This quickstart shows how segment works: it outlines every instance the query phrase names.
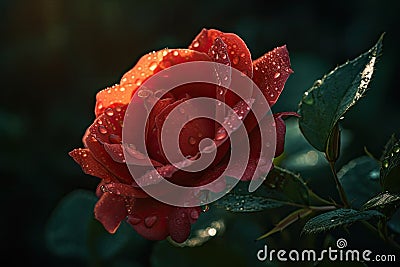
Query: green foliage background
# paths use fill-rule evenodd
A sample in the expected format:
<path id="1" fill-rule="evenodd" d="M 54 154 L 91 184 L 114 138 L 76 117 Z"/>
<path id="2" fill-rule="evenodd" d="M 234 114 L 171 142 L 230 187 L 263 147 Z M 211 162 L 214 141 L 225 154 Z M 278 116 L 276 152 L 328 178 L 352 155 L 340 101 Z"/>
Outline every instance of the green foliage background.
<path id="1" fill-rule="evenodd" d="M 279 248 L 321 247 L 338 237 L 345 237 L 352 246 L 379 251 L 391 251 L 387 245 L 361 227 L 353 226 L 349 232 L 334 230 L 331 235 L 300 236 L 301 226 L 293 225 L 284 232 L 257 242 L 253 241 L 272 227 L 288 210 L 278 208 L 268 212 L 234 215 L 219 211 L 211 211 L 203 215 L 205 224 L 213 219 L 225 218 L 225 234 L 216 237 L 201 247 L 179 249 L 166 242 L 147 242 L 125 227 L 119 238 L 106 237 L 96 221 L 90 221 L 90 213 L 84 222 L 94 225 L 88 235 L 88 244 L 77 244 L 78 248 L 89 247 L 89 251 L 76 253 L 73 247 L 59 253 L 59 243 L 45 243 L 45 228 L 52 227 L 78 238 L 85 233 L 78 220 L 76 227 L 62 230 L 62 221 L 86 218 L 78 210 L 68 218 L 60 217 L 60 226 L 48 224 L 48 219 L 59 201 L 75 189 L 94 191 L 98 179 L 85 175 L 67 154 L 71 149 L 81 146 L 81 138 L 86 128 L 94 118 L 95 92 L 114 83 L 145 53 L 167 47 L 186 47 L 203 27 L 236 33 L 244 39 L 255 59 L 276 46 L 287 44 L 294 72 L 273 111 L 296 111 L 303 92 L 312 86 L 314 82 L 335 67 L 368 50 L 385 31 L 384 50 L 369 92 L 342 120 L 344 146 L 338 167 L 364 154 L 364 146 L 377 157 L 381 156 L 385 143 L 393 132 L 399 134 L 400 117 L 398 81 L 400 46 L 398 31 L 400 5 L 395 1 L 354 0 L 329 2 L 317 1 L 231 1 L 139 1 L 119 0 L 54 1 L 50 0 L 25 1 L 3 0 L 0 4 L 0 27 L 2 39 L 0 46 L 0 64 L 2 79 L 0 102 L 0 175 L 2 182 L 1 251 L 7 255 L 18 253 L 18 257 L 13 259 L 14 265 L 71 266 L 103 265 L 122 266 L 184 266 L 189 262 L 213 267 L 223 263 L 233 266 L 256 266 L 256 250 L 262 248 L 266 242 L 272 247 Z M 330 176 L 329 167 L 309 152 L 311 148 L 299 135 L 295 121 L 289 121 L 286 156 L 281 162 L 288 168 L 302 174 L 309 186 L 320 194 L 337 199 L 334 183 Z M 89 207 L 94 203 L 89 199 L 83 199 L 84 207 Z M 310 164 L 310 155 L 315 157 Z"/>

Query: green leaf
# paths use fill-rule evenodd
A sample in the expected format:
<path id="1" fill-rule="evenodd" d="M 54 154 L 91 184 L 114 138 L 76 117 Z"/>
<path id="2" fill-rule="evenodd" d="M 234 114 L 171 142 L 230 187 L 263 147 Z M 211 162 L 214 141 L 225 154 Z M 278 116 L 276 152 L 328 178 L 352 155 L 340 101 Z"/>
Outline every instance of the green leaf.
<path id="1" fill-rule="evenodd" d="M 381 191 L 381 187 L 379 181 L 379 163 L 375 160 L 367 156 L 362 156 L 351 161 L 347 164 L 341 168 L 341 169 L 338 173 L 338 177 L 341 184 L 345 192 L 352 207 L 358 209 L 368 200 L 376 195 Z"/>
<path id="2" fill-rule="evenodd" d="M 307 205 L 309 204 L 309 190 L 307 186 L 299 175 L 292 172 L 288 170 L 275 166 L 269 173 L 264 183 L 267 188 L 269 193 L 277 199 L 290 202 Z"/>
<path id="3" fill-rule="evenodd" d="M 259 240 L 266 238 L 271 235 L 277 232 L 279 232 L 283 230 L 295 222 L 307 216 L 312 213 L 312 210 L 307 208 L 303 208 L 305 209 L 300 209 L 293 212 L 280 221 L 279 222 L 275 227 L 265 234 L 256 239 Z"/>
<path id="4" fill-rule="evenodd" d="M 308 189 L 304 182 L 301 180 L 300 176 L 278 167 L 275 167 L 268 175 L 263 185 L 254 192 L 250 193 L 248 191 L 249 182 L 240 182 L 226 195 L 219 200 L 215 202 L 216 206 L 222 207 L 229 211 L 236 212 L 255 212 L 292 204 L 308 205 L 309 201 Z"/>
<path id="5" fill-rule="evenodd" d="M 357 221 L 373 219 L 371 218 L 376 217 L 383 217 L 383 214 L 375 210 L 371 210 L 359 211 L 351 209 L 338 209 L 328 212 L 324 213 L 313 218 L 308 221 L 303 228 L 303 232 L 308 233 L 317 233 L 326 231 L 330 230 L 339 226 L 345 225 L 353 223 Z"/>
<path id="6" fill-rule="evenodd" d="M 396 139 L 394 135 L 393 135 L 386 145 L 385 150 L 381 158 L 380 180 L 383 186 L 384 190 L 387 190 L 391 192 L 398 193 L 400 192 L 400 140 Z"/>
<path id="7" fill-rule="evenodd" d="M 86 237 L 89 230 L 90 223 L 93 219 L 93 209 L 97 199 L 95 195 L 91 192 L 82 190 L 76 190 L 63 198 L 54 211 L 49 220 L 46 229 L 46 239 L 49 249 L 58 255 L 63 256 L 83 259 L 87 258 L 89 254 Z"/>
<path id="8" fill-rule="evenodd" d="M 383 34 L 376 44 L 368 51 L 355 59 L 344 64 L 336 68 L 320 80 L 317 80 L 314 84 L 304 95 L 299 105 L 298 113 L 300 114 L 299 123 L 300 128 L 303 134 L 310 144 L 320 151 L 325 152 L 327 148 L 328 139 L 332 134 L 334 127 L 345 114 L 366 92 L 368 88 L 374 72 L 377 59 L 382 50 L 382 46 Z"/>
<path id="9" fill-rule="evenodd" d="M 379 211 L 386 215 L 386 217 L 391 217 L 395 211 L 396 211 L 399 206 L 400 202 L 400 194 L 395 194 L 388 192 L 383 192 L 368 201 L 363 205 L 363 209 L 366 210 L 374 209 Z"/>
<path id="10" fill-rule="evenodd" d="M 62 199 L 53 212 L 46 226 L 46 240 L 48 248 L 56 254 L 64 257 L 77 258 L 84 260 L 92 260 L 98 263 L 99 261 L 111 259 L 125 247 L 129 244 L 130 248 L 139 251 L 142 246 L 148 241 L 138 235 L 127 223 L 123 222 L 115 234 L 109 234 L 99 222 L 94 219 L 93 209 L 97 199 L 94 193 L 86 190 L 75 190 Z"/>

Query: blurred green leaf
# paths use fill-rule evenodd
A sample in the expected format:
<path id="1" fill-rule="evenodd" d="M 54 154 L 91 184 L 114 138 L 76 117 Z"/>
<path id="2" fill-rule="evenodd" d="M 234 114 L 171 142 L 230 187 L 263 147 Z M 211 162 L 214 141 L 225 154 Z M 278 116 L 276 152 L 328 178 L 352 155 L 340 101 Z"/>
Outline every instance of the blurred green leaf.
<path id="1" fill-rule="evenodd" d="M 395 194 L 388 192 L 383 192 L 368 201 L 363 205 L 363 210 L 368 210 L 372 209 L 377 210 L 381 212 L 390 218 L 392 216 L 399 206 L 400 202 L 400 194 Z"/>
<path id="2" fill-rule="evenodd" d="M 377 57 L 381 54 L 383 34 L 376 44 L 368 51 L 355 59 L 344 64 L 336 68 L 320 80 L 317 80 L 314 84 L 304 95 L 300 103 L 298 112 L 300 115 L 299 122 L 300 128 L 306 138 L 314 147 L 320 151 L 325 152 L 327 147 L 328 140 L 335 126 L 345 114 L 366 92 L 373 75 L 375 68 Z"/>
<path id="3" fill-rule="evenodd" d="M 46 239 L 48 247 L 51 251 L 61 256 L 85 259 L 89 256 L 87 237 L 90 225 L 93 219 L 93 209 L 97 199 L 95 195 L 91 192 L 82 190 L 76 190 L 64 197 L 55 209 L 48 222 L 46 229 Z"/>
<path id="4" fill-rule="evenodd" d="M 385 147 L 385 149 L 381 159 L 380 179 L 383 186 L 384 190 L 387 190 L 391 192 L 398 193 L 400 192 L 400 141 L 393 135 L 388 142 Z"/>
<path id="5" fill-rule="evenodd" d="M 352 207 L 359 209 L 365 202 L 374 196 L 381 192 L 381 187 L 379 183 L 379 163 L 375 160 L 367 156 L 362 156 L 351 161 L 341 168 L 341 169 L 338 173 L 339 180 L 342 185 L 350 203 Z"/>
<path id="6" fill-rule="evenodd" d="M 151 258 L 151 266 L 156 267 L 185 267 L 190 266 L 194 267 L 215 266 L 246 266 L 245 261 L 239 253 L 232 253 L 228 246 L 215 242 L 208 242 L 206 245 L 197 247 L 175 247 L 167 241 L 160 241 L 155 246 Z"/>
<path id="7" fill-rule="evenodd" d="M 248 188 L 250 182 L 240 182 L 226 195 L 219 200 L 215 202 L 216 206 L 222 207 L 229 211 L 236 212 L 254 212 L 279 207 L 285 205 L 297 204 L 300 205 L 309 205 L 309 191 L 306 185 L 299 176 L 287 170 L 278 167 L 274 167 L 267 176 L 262 186 L 258 188 L 255 192 L 249 193 Z"/>
<path id="8" fill-rule="evenodd" d="M 138 235 L 127 223 L 123 222 L 115 234 L 109 234 L 98 221 L 94 219 L 93 209 L 97 199 L 94 193 L 86 190 L 75 190 L 62 199 L 55 209 L 48 222 L 46 229 L 46 239 L 49 249 L 57 255 L 85 260 L 94 260 L 95 262 L 112 259 L 118 253 L 128 244 L 133 248 L 139 249 L 148 241 Z"/>
<path id="9" fill-rule="evenodd" d="M 272 195 L 286 201 L 300 204 L 309 205 L 309 190 L 307 186 L 300 176 L 290 171 L 277 166 L 275 166 L 269 173 L 264 183 L 267 187 Z"/>
<path id="10" fill-rule="evenodd" d="M 350 224 L 359 221 L 364 220 L 368 220 L 374 217 L 383 217 L 384 215 L 378 211 L 374 210 L 359 211 L 351 209 L 339 209 L 330 211 L 317 216 L 309 220 L 305 225 L 302 232 L 309 233 L 317 233 L 326 231 L 330 230 L 339 226 Z"/>

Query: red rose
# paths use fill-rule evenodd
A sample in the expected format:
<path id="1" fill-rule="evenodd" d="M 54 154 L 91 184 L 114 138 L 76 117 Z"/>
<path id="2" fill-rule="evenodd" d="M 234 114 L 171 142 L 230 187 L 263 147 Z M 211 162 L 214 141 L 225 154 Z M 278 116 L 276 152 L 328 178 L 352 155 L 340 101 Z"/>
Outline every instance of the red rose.
<path id="1" fill-rule="evenodd" d="M 82 168 L 85 173 L 101 178 L 97 191 L 99 199 L 94 210 L 95 216 L 103 225 L 108 232 L 115 233 L 122 220 L 126 220 L 140 235 L 152 240 L 161 240 L 169 236 L 177 242 L 184 242 L 190 234 L 191 224 L 197 220 L 201 211 L 200 207 L 176 207 L 157 201 L 142 190 L 133 179 L 125 162 L 122 146 L 122 125 L 127 107 L 133 95 L 146 80 L 158 72 L 177 64 L 193 61 L 205 61 L 216 62 L 231 66 L 249 77 L 260 89 L 271 107 L 277 101 L 287 79 L 292 72 L 286 46 L 278 47 L 256 60 L 252 61 L 250 53 L 244 42 L 235 34 L 203 29 L 187 49 L 166 49 L 143 56 L 134 67 L 123 76 L 120 83 L 98 92 L 95 110 L 96 118 L 83 137 L 84 148 L 75 149 L 69 153 Z M 145 137 L 147 154 L 159 174 L 176 183 L 191 186 L 201 185 L 212 181 L 224 171 L 230 144 L 226 141 L 217 147 L 217 155 L 210 167 L 203 171 L 195 173 L 175 172 L 163 153 L 161 148 L 159 123 L 178 104 L 189 99 L 201 96 L 217 98 L 217 86 L 204 84 L 185 86 L 162 97 L 154 106 L 147 123 L 147 133 Z M 202 138 L 216 139 L 217 130 L 214 122 L 203 117 L 188 123 L 182 133 L 186 138 L 179 138 L 179 146 L 184 156 L 192 156 L 198 152 L 198 144 Z M 251 179 L 259 158 L 258 148 L 260 140 L 260 131 L 252 112 L 242 118 L 250 137 L 250 158 L 241 180 Z M 285 131 L 285 125 L 281 117 L 294 113 L 282 113 L 274 115 L 276 131 L 276 156 L 283 152 Z M 236 95 L 228 91 L 224 98 L 225 103 L 235 110 L 247 107 Z"/>

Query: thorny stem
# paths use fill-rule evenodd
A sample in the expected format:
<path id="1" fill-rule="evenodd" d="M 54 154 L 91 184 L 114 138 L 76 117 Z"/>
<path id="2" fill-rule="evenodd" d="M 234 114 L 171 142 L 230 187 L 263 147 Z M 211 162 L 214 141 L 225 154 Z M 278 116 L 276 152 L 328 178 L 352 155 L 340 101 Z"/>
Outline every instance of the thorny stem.
<path id="1" fill-rule="evenodd" d="M 308 191 L 310 196 L 314 198 L 316 200 L 329 205 L 336 205 L 336 204 L 321 197 L 311 190 L 309 189 Z"/>
<path id="2" fill-rule="evenodd" d="M 337 207 L 333 205 L 323 206 L 313 206 L 305 205 L 297 203 L 281 201 L 276 201 L 285 205 L 292 206 L 296 207 L 305 208 L 316 211 L 324 211 L 337 209 Z"/>
<path id="3" fill-rule="evenodd" d="M 344 208 L 349 208 L 350 206 L 343 188 L 340 183 L 338 178 L 336 170 L 334 164 L 334 162 L 329 162 L 330 167 L 334 178 L 339 195 L 342 202 L 344 206 Z"/>

